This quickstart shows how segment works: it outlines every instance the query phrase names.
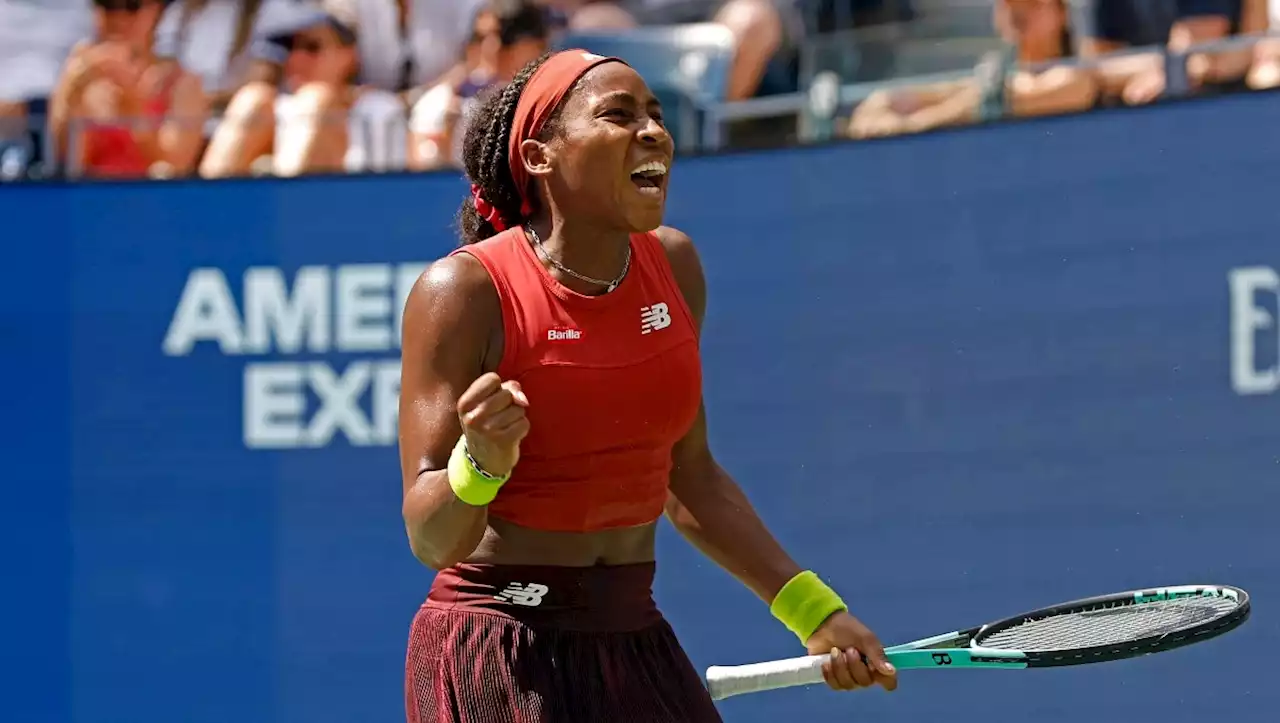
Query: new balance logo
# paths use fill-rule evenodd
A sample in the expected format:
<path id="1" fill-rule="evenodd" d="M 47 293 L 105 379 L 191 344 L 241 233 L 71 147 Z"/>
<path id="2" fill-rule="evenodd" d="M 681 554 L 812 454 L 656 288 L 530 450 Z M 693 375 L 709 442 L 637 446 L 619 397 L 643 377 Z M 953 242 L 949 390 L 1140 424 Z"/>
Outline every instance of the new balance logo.
<path id="1" fill-rule="evenodd" d="M 671 325 L 671 319 L 668 305 L 662 301 L 649 306 L 642 307 L 641 312 L 641 334 L 648 334 L 656 330 L 663 329 Z"/>
<path id="2" fill-rule="evenodd" d="M 509 583 L 505 589 L 495 596 L 496 600 L 522 606 L 535 607 L 541 604 L 544 597 L 550 589 L 545 585 L 534 583 L 523 584 L 519 583 Z"/>
<path id="3" fill-rule="evenodd" d="M 575 329 L 548 329 L 547 336 L 548 341 L 560 341 L 581 340 L 583 331 Z"/>

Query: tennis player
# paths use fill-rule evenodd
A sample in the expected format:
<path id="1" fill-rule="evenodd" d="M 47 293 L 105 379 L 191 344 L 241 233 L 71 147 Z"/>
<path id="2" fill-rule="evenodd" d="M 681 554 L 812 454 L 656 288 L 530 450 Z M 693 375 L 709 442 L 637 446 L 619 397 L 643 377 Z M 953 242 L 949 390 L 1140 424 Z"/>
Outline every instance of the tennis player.
<path id="1" fill-rule="evenodd" d="M 573 50 L 543 56 L 483 103 L 466 132 L 464 158 L 473 191 L 459 212 L 463 246 L 427 268 L 408 298 L 404 315 L 400 433 L 404 519 L 413 553 L 439 573 L 410 630 L 406 664 L 406 704 L 409 723 L 629 723 L 705 723 L 721 720 L 697 673 L 652 600 L 656 523 L 663 512 L 685 537 L 759 596 L 813 654 L 830 654 L 824 678 L 836 690 L 898 685 L 878 640 L 817 575 L 798 566 L 771 536 L 738 486 L 711 456 L 702 401 L 699 340 L 707 293 L 698 255 L 686 234 L 661 225 L 674 146 L 657 102 L 638 74 L 622 61 Z"/>

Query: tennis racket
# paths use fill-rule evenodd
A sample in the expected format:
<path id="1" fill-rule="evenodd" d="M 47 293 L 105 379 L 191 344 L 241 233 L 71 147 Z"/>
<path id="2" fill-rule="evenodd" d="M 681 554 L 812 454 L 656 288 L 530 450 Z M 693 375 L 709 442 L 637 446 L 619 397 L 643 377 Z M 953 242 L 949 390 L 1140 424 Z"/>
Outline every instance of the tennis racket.
<path id="1" fill-rule="evenodd" d="M 1242 624 L 1250 615 L 1249 595 L 1242 589 L 1226 586 L 1196 585 L 1133 591 L 1067 602 L 973 628 L 930 637 L 885 649 L 886 657 L 898 670 L 927 669 L 1018 669 L 1098 663 L 1163 652 L 1223 635 Z M 711 698 L 718 700 L 741 694 L 824 682 L 822 666 L 829 656 L 817 655 L 734 666 L 711 666 L 705 675 Z"/>

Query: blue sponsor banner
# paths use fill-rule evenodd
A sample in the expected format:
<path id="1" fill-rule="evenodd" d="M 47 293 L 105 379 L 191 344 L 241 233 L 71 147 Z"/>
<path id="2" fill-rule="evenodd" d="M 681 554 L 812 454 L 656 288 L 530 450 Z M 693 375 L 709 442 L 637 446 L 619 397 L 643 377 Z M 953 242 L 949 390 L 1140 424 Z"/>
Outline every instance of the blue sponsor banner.
<path id="1" fill-rule="evenodd" d="M 1273 139 L 1280 96 L 1258 95 L 998 126 L 883 142 L 688 159 L 677 163 L 669 219 L 699 242 L 711 291 L 704 346 L 712 445 L 795 557 L 833 581 L 885 643 L 900 642 L 1059 601 L 1126 588 L 1201 582 L 1239 584 L 1257 596 L 1257 613 L 1241 631 L 1203 646 L 1130 662 L 1041 672 L 912 673 L 895 696 L 788 689 L 723 702 L 728 722 L 827 719 L 981 721 L 992 715 L 1049 722 L 1228 719 L 1271 723 L 1280 707 L 1268 646 L 1280 644 L 1269 601 L 1279 596 L 1280 356 L 1275 191 L 1280 185 L 1280 152 Z M 466 185 L 452 174 L 232 182 L 6 187 L 0 195 L 8 268 L 2 294 L 7 374 L 5 543 L 16 559 L 6 592 L 6 679 L 14 683 L 6 721 L 88 723 L 367 723 L 403 720 L 404 636 L 432 576 L 410 556 L 403 533 L 395 433 L 400 303 L 422 265 L 452 249 L 451 220 Z M 663 527 L 657 596 L 699 668 L 802 653 L 757 599 Z"/>

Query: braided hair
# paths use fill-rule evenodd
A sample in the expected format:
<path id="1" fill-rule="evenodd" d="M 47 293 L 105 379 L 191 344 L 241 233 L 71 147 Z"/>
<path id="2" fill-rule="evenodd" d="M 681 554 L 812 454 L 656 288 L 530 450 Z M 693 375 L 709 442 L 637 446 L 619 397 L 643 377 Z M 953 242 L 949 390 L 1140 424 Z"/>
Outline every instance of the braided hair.
<path id="1" fill-rule="evenodd" d="M 463 158 L 466 174 L 472 183 L 479 186 L 483 199 L 497 210 L 510 227 L 524 222 L 521 195 L 510 173 L 509 141 L 520 96 L 532 75 L 552 54 L 548 53 L 527 65 L 505 86 L 492 90 L 473 113 L 464 135 Z M 498 231 L 477 212 L 473 198 L 468 194 L 458 213 L 457 222 L 462 245 L 472 244 L 495 235 Z M 544 134 L 551 129 L 555 118 L 544 126 Z"/>

